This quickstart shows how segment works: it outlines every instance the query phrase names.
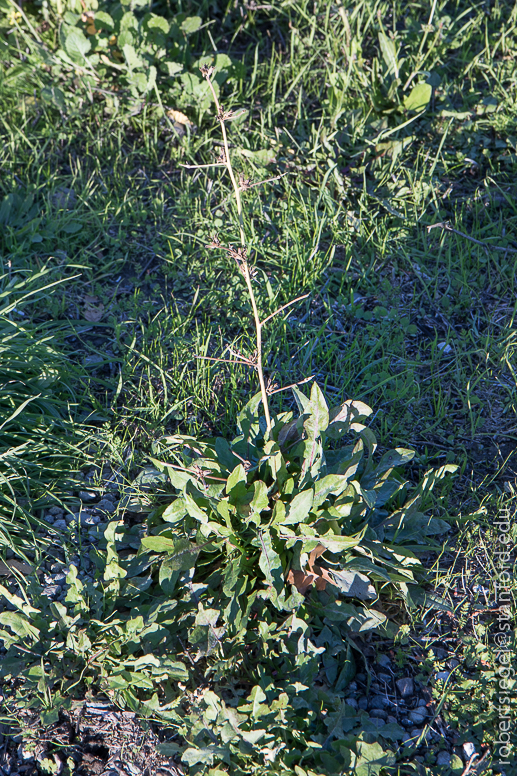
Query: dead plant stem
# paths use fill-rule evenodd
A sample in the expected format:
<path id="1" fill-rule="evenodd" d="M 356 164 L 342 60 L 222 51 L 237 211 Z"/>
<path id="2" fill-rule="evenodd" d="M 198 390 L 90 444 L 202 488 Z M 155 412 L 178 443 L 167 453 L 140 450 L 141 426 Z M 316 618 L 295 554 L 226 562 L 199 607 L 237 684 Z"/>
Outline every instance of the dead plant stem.
<path id="1" fill-rule="evenodd" d="M 231 116 L 222 110 L 211 79 L 213 70 L 209 68 L 201 71 L 208 82 L 215 103 L 218 119 L 220 123 L 223 139 L 225 158 L 225 165 L 229 173 L 234 191 L 239 222 L 241 246 L 245 257 L 246 244 L 240 187 L 235 177 L 230 155 L 225 120 Z M 256 334 L 256 343 L 257 347 L 256 366 L 260 387 L 268 435 L 271 430 L 271 420 L 270 416 L 267 391 L 264 377 L 262 359 L 262 328 L 251 280 L 251 276 L 247 258 L 243 258 L 240 266 L 248 291 L 253 311 Z"/>

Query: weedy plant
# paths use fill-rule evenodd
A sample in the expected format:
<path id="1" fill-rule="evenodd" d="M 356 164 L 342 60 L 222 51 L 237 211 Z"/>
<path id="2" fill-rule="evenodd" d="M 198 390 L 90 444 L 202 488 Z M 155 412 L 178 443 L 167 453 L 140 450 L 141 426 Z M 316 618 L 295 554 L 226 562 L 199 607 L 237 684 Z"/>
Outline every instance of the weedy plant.
<path id="1" fill-rule="evenodd" d="M 32 581 L 30 603 L 3 587 L 2 592 L 14 611 L 1 615 L 5 630 L 0 633 L 7 650 L 0 673 L 21 680 L 16 703 L 41 704 L 47 722 L 56 719 L 59 707 L 84 694 L 85 687 L 100 689 L 118 704 L 163 721 L 170 727 L 170 740 L 161 750 L 180 756 L 192 773 L 202 773 L 220 761 L 233 773 L 306 773 L 305 767 L 326 773 L 367 772 L 395 763 L 396 742 L 404 738 L 404 730 L 394 723 L 379 727 L 345 701 L 343 693 L 355 674 L 356 660 L 362 660 L 357 634 L 372 631 L 390 634 L 394 629 L 387 613 L 424 598 L 425 571 L 418 554 L 440 546 L 432 537 L 447 532 L 448 523 L 425 512 L 430 491 L 454 466 L 427 472 L 418 486 L 407 482 L 400 468 L 414 457 L 413 451 L 398 447 L 378 457 L 376 436 L 365 422 L 373 411 L 361 401 L 348 400 L 330 409 L 317 383 L 313 382 L 309 396 L 291 385 L 297 410 L 276 413 L 269 406 L 274 389 L 263 374 L 262 327 L 287 304 L 261 321 L 255 295 L 255 270 L 249 255 L 241 193 L 254 184 L 234 172 L 226 127 L 236 114 L 221 107 L 213 82 L 213 67 L 201 70 L 214 99 L 223 139 L 223 151 L 216 164 L 227 170 L 233 188 L 240 240 L 238 248 L 213 237 L 210 247 L 225 251 L 238 268 L 251 302 L 257 348 L 253 357 L 233 356 L 256 371 L 260 389 L 240 412 L 236 439 L 199 439 L 175 434 L 154 443 L 151 468 L 139 475 L 125 504 L 135 509 L 141 490 L 140 508 L 149 512 L 144 529 L 113 520 L 90 557 L 96 569 L 95 579 L 81 581 L 73 564 L 67 576 L 68 590 L 64 603 L 50 602 Z"/>

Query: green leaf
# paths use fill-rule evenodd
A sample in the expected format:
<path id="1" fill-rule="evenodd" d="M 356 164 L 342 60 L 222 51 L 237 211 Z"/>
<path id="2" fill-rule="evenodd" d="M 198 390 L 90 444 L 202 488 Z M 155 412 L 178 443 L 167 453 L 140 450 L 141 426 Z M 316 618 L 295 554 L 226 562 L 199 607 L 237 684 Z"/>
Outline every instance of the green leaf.
<path id="1" fill-rule="evenodd" d="M 94 21 L 97 28 L 108 27 L 111 31 L 114 27 L 114 22 L 111 16 L 107 13 L 103 11 L 95 11 Z"/>
<path id="2" fill-rule="evenodd" d="M 266 166 L 277 161 L 274 150 L 264 149 L 253 151 L 246 149 L 240 149 L 241 155 L 255 163 L 260 166 Z"/>
<path id="3" fill-rule="evenodd" d="M 91 50 L 91 43 L 85 36 L 81 30 L 77 28 L 73 28 L 68 34 L 66 38 L 65 47 L 67 53 L 73 61 L 79 64 L 83 64 L 85 61 L 86 54 Z"/>
<path id="4" fill-rule="evenodd" d="M 347 488 L 349 480 L 349 476 L 338 474 L 329 474 L 317 481 L 315 488 L 314 503 L 314 507 L 319 507 L 330 495 L 338 497 Z"/>
<path id="5" fill-rule="evenodd" d="M 305 410 L 310 412 L 309 418 L 305 421 L 304 426 L 307 432 L 309 439 L 314 439 L 318 437 L 322 431 L 328 427 L 329 423 L 329 414 L 328 407 L 322 392 L 317 383 L 315 381 L 312 386 L 309 407 Z"/>
<path id="6" fill-rule="evenodd" d="M 352 597 L 358 598 L 362 600 L 374 599 L 377 597 L 375 589 L 368 578 L 359 572 L 345 569 L 337 570 L 329 568 L 328 572 L 334 583 L 339 589 L 342 594 Z"/>
<path id="7" fill-rule="evenodd" d="M 182 22 L 181 26 L 181 30 L 187 35 L 195 33 L 201 27 L 202 23 L 202 19 L 196 15 L 192 17 L 188 17 Z"/>
<path id="8" fill-rule="evenodd" d="M 175 542 L 171 538 L 160 536 L 151 536 L 147 537 L 143 537 L 141 541 L 142 546 L 155 552 L 173 552 L 175 548 Z"/>
<path id="9" fill-rule="evenodd" d="M 394 753 L 389 750 L 387 752 L 378 742 L 368 743 L 358 740 L 355 746 L 357 757 L 354 770 L 354 776 L 377 776 L 383 768 L 394 764 L 396 760 Z"/>
<path id="10" fill-rule="evenodd" d="M 65 96 L 62 90 L 56 86 L 46 86 L 41 91 L 41 97 L 45 103 L 52 104 L 56 107 L 61 111 L 64 111 L 66 106 L 65 101 Z"/>
<path id="11" fill-rule="evenodd" d="M 432 86 L 424 81 L 415 85 L 404 100 L 404 106 L 406 110 L 420 112 L 426 108 L 431 98 L 432 92 Z"/>
<path id="12" fill-rule="evenodd" d="M 259 545 L 261 548 L 261 554 L 259 560 L 259 566 L 263 573 L 269 585 L 273 587 L 278 594 L 284 589 L 284 583 L 282 563 L 280 557 L 273 547 L 271 536 L 267 528 L 259 531 Z"/>
<path id="13" fill-rule="evenodd" d="M 308 488 L 297 494 L 292 500 L 288 507 L 286 518 L 282 520 L 282 525 L 293 525 L 304 521 L 309 514 L 314 501 L 314 491 L 312 488 Z"/>
<path id="14" fill-rule="evenodd" d="M 32 625 L 27 617 L 17 612 L 0 612 L 0 624 L 4 625 L 11 629 L 16 635 L 23 639 L 29 637 L 34 642 L 38 641 L 40 631 Z"/>
<path id="15" fill-rule="evenodd" d="M 173 524 L 181 521 L 187 514 L 186 502 L 184 498 L 178 498 L 165 508 L 161 516 L 165 521 Z"/>
<path id="16" fill-rule="evenodd" d="M 75 234 L 83 229 L 83 223 L 76 221 L 70 221 L 61 227 L 64 232 L 68 234 Z"/>
<path id="17" fill-rule="evenodd" d="M 166 35 L 169 33 L 170 27 L 169 23 L 164 17 L 156 15 L 152 15 L 152 17 L 147 21 L 147 25 L 149 29 L 158 30 L 162 32 Z M 97 19 L 97 13 L 96 16 Z"/>
<path id="18" fill-rule="evenodd" d="M 394 41 L 389 38 L 385 33 L 380 32 L 378 37 L 382 55 L 388 70 L 388 74 L 394 74 L 397 79 L 399 76 L 399 67 L 396 48 Z"/>
<path id="19" fill-rule="evenodd" d="M 196 561 L 201 548 L 195 545 L 185 538 L 181 538 L 174 541 L 174 551 L 167 560 L 168 566 L 174 570 L 183 571 L 187 570 L 195 566 Z"/>
<path id="20" fill-rule="evenodd" d="M 261 480 L 260 480 L 253 483 L 253 496 L 250 505 L 251 508 L 254 512 L 259 513 L 269 507 L 269 499 L 267 485 Z"/>
<path id="21" fill-rule="evenodd" d="M 146 91 L 151 91 L 154 87 L 156 83 L 157 71 L 155 66 L 151 65 L 149 69 L 147 82 Z"/>
<path id="22" fill-rule="evenodd" d="M 142 66 L 142 60 L 138 55 L 133 45 L 126 43 L 123 47 L 123 53 L 128 67 L 131 71 L 136 69 Z"/>
<path id="23" fill-rule="evenodd" d="M 247 479 L 245 470 L 242 464 L 239 463 L 233 470 L 229 476 L 227 481 L 226 488 L 226 493 L 230 494 L 233 489 L 241 482 L 246 483 Z"/>
<path id="24" fill-rule="evenodd" d="M 205 511 L 198 506 L 190 494 L 186 493 L 184 498 L 187 511 L 187 514 L 197 520 L 203 524 L 208 524 L 208 516 Z"/>

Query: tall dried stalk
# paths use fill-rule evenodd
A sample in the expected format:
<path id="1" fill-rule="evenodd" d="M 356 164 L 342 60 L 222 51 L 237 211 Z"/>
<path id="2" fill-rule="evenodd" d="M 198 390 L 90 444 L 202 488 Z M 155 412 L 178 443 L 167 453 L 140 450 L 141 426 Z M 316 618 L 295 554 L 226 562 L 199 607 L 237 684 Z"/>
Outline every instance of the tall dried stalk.
<path id="1" fill-rule="evenodd" d="M 239 115 L 231 111 L 224 111 L 221 106 L 212 82 L 214 67 L 203 66 L 200 71 L 209 85 L 217 111 L 217 118 L 221 126 L 224 150 L 217 162 L 211 164 L 197 165 L 181 165 L 187 168 L 226 167 L 229 174 L 234 192 L 239 221 L 240 239 L 241 246 L 237 249 L 222 244 L 217 236 L 213 236 L 211 244 L 207 247 L 223 249 L 234 259 L 245 281 L 252 306 L 256 338 L 256 355 L 251 359 L 232 352 L 232 354 L 237 360 L 228 363 L 241 363 L 255 368 L 258 375 L 268 435 L 271 431 L 271 418 L 269 408 L 268 395 L 275 393 L 285 388 L 268 390 L 264 377 L 262 345 L 262 329 L 266 322 L 296 302 L 306 298 L 308 294 L 303 295 L 283 305 L 261 322 L 259 315 L 252 283 L 255 273 L 254 268 L 250 266 L 248 258 L 241 196 L 241 192 L 258 184 L 253 184 L 242 176 L 237 182 L 230 155 L 226 127 L 226 122 L 235 118 Z M 284 176 L 278 175 L 261 183 L 277 180 Z M 306 378 L 298 382 L 307 382 L 310 378 Z M 225 359 L 212 359 L 218 361 L 225 361 Z"/>
<path id="2" fill-rule="evenodd" d="M 240 197 L 241 187 L 236 179 L 231 160 L 225 122 L 235 117 L 234 111 L 224 112 L 220 104 L 212 82 L 214 67 L 203 67 L 201 71 L 211 90 L 217 111 L 217 117 L 221 126 L 224 148 L 224 158 L 223 163 L 228 171 L 234 191 L 239 222 L 241 250 L 236 259 L 246 284 L 252 307 L 256 334 L 256 360 L 255 365 L 258 375 L 268 434 L 271 430 L 271 421 L 269 409 L 268 396 L 264 376 L 262 360 L 262 328 L 252 284 L 252 271 L 248 261 L 241 196 Z"/>

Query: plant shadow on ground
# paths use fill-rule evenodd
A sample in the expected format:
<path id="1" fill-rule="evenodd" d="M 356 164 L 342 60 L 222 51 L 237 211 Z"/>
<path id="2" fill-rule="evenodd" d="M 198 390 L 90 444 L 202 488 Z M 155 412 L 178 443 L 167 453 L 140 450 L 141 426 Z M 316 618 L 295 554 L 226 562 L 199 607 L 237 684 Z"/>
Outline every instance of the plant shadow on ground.
<path id="1" fill-rule="evenodd" d="M 420 59 L 419 8 L 401 26 L 402 10 L 384 8 L 377 20 L 364 4 L 344 15 L 337 9 L 318 7 L 315 26 L 306 8 L 283 10 L 273 5 L 271 12 L 247 10 L 237 41 L 214 38 L 236 60 L 242 56 L 249 78 L 230 77 L 223 90 L 226 108 L 247 107 L 250 112 L 229 129 L 238 169 L 255 181 L 286 173 L 284 178 L 248 192 L 248 227 L 257 267 L 261 316 L 307 291 L 311 296 L 271 323 L 265 343 L 268 375 L 280 386 L 314 375 L 332 405 L 352 397 L 374 406 L 373 426 L 383 450 L 400 446 L 418 451 L 405 473 L 416 484 L 428 467 L 457 462 L 461 467 L 433 512 L 458 527 L 447 541 L 457 548 L 458 558 L 432 548 L 425 557 L 444 611 L 396 607 L 392 620 L 402 627 L 391 658 L 399 668 L 420 660 L 415 679 L 425 688 L 441 659 L 430 652 L 434 639 L 455 638 L 442 662 L 457 653 L 466 683 L 483 676 L 486 689 L 467 712 L 460 702 L 469 685 L 455 686 L 443 722 L 458 731 L 456 742 L 493 743 L 496 720 L 493 679 L 497 659 L 489 637 L 494 616 L 483 596 L 494 576 L 491 519 L 516 489 L 515 272 L 515 90 L 511 53 L 515 48 L 511 9 L 504 5 L 492 9 L 485 47 L 482 13 L 455 5 L 440 11 L 440 30 L 424 64 Z M 228 358 L 231 350 L 251 354 L 250 309 L 230 263 L 204 248 L 215 230 L 237 244 L 229 190 L 217 170 L 190 171 L 177 165 L 214 162 L 214 139 L 206 106 L 173 104 L 190 115 L 189 123 L 171 125 L 157 105 L 141 103 L 137 114 L 106 115 L 103 102 L 66 116 L 33 94 L 33 74 L 17 82 L 23 94 L 16 108 L 10 92 L 2 96 L 16 120 L 6 130 L 2 154 L 4 203 L 0 212 L 5 269 L 18 274 L 45 264 L 57 279 L 69 275 L 71 280 L 24 311 L 37 326 L 63 322 L 61 349 L 81 372 L 82 419 L 96 427 L 90 458 L 98 468 L 116 463 L 131 482 L 158 436 L 179 433 L 231 436 L 238 412 L 257 385 L 254 372 L 207 359 Z M 420 116 L 418 98 L 402 82 L 425 66 L 431 95 L 426 113 Z M 483 242 L 486 248 L 438 228 L 428 231 L 425 227 L 444 221 Z M 376 657 L 376 637 L 360 645 L 369 668 Z M 276 394 L 276 412 L 294 408 L 288 392 Z M 440 704 L 442 685 L 433 685 L 433 703 Z M 470 713 L 483 721 L 471 727 Z M 136 527 L 142 517 L 128 515 Z"/>

